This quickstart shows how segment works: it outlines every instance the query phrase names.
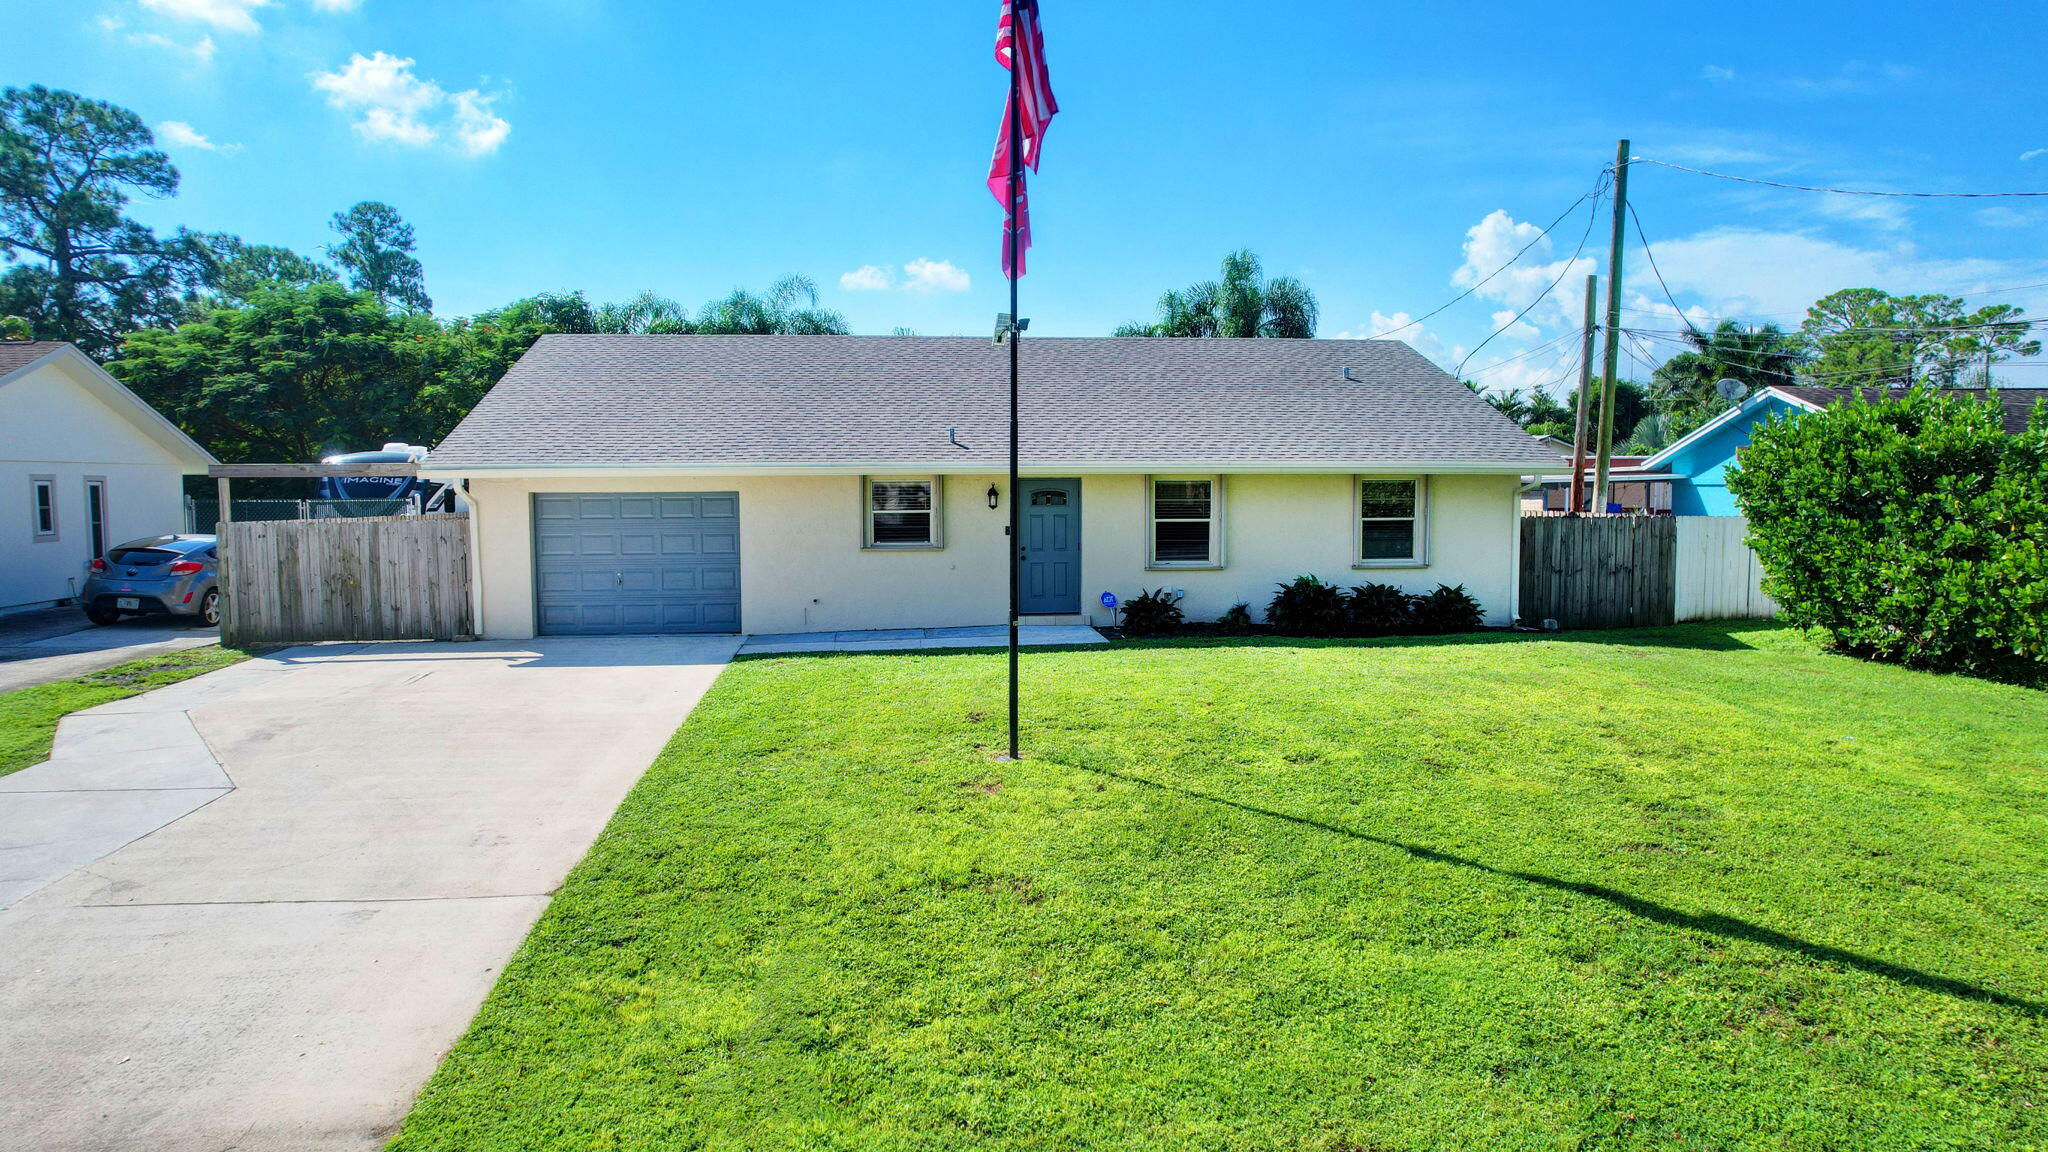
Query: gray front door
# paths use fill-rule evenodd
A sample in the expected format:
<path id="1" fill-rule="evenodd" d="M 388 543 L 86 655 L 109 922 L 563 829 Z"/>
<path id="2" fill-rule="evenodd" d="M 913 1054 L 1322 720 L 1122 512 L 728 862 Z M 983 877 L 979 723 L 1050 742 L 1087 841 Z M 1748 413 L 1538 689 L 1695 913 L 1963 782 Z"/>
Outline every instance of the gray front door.
<path id="1" fill-rule="evenodd" d="M 537 494 L 533 501 L 538 631 L 544 634 L 730 633 L 740 630 L 738 497 L 732 492 L 705 493 L 587 493 Z"/>
<path id="2" fill-rule="evenodd" d="M 1080 612 L 1080 482 L 1076 479 L 1022 480 L 1022 545 L 1019 558 L 1020 610 L 1022 614 L 1071 614 Z"/>

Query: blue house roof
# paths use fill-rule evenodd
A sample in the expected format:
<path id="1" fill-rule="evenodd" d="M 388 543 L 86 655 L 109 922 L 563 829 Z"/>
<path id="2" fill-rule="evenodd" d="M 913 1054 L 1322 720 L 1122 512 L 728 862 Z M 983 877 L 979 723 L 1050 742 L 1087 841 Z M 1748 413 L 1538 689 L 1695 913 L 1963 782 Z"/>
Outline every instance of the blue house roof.
<path id="1" fill-rule="evenodd" d="M 1749 442 L 1753 427 L 1768 420 L 1819 410 L 1825 406 L 1778 388 L 1766 388 L 1645 460 L 1639 470 L 1645 473 L 1669 473 L 1679 478 L 1672 480 L 1672 512 L 1676 515 L 1732 516 L 1741 514 L 1727 486 L 1725 471 Z"/>

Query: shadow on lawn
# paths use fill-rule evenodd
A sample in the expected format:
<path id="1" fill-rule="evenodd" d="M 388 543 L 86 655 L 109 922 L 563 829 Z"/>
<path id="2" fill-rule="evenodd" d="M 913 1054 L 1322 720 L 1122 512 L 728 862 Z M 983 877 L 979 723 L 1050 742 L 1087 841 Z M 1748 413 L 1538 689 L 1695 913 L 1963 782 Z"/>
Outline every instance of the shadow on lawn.
<path id="1" fill-rule="evenodd" d="M 1785 626 L 1767 620 L 1726 620 L 1647 628 L 1544 633 L 1497 630 L 1457 634 L 1378 637 L 1310 637 L 1264 632 L 1241 634 L 1194 632 L 1172 636 L 1117 639 L 1108 645 L 1033 645 L 1021 649 L 1023 656 L 1045 653 L 1107 652 L 1158 649 L 1196 649 L 1250 647 L 1291 648 L 1456 648 L 1539 642 L 1557 642 L 1643 648 L 1670 648 L 1709 651 L 1752 651 L 1756 648 L 1742 634 Z M 933 657 L 972 656 L 1003 656 L 1003 646 L 974 647 L 741 653 L 735 660 L 842 658 L 864 656 Z"/>
<path id="2" fill-rule="evenodd" d="M 1754 943 L 1872 974 L 1907 986 L 2009 1008 L 2035 1016 L 2048 1015 L 2048 1005 L 1951 978 L 1938 976 L 1857 953 L 1812 942 L 1733 917 L 1714 914 L 1692 914 L 1609 888 L 1523 871 L 1498 868 L 1472 859 L 1190 789 L 1102 768 L 1083 768 L 1089 772 L 1357 840 L 1396 849 L 1418 859 L 1444 864 L 1601 900 L 1631 914 L 1656 923 Z"/>
<path id="3" fill-rule="evenodd" d="M 1304 647 L 1327 648 L 1384 648 L 1471 647 L 1538 642 L 1561 642 L 1626 647 L 1672 648 L 1711 651 L 1752 651 L 1756 647 L 1741 634 L 1785 627 L 1769 620 L 1725 620 L 1643 628 L 1548 632 L 1513 632 L 1500 629 L 1469 633 L 1362 638 L 1352 637 L 1302 637 L 1262 631 L 1236 635 L 1198 631 L 1176 636 L 1130 638 L 1115 642 L 1118 648 Z"/>

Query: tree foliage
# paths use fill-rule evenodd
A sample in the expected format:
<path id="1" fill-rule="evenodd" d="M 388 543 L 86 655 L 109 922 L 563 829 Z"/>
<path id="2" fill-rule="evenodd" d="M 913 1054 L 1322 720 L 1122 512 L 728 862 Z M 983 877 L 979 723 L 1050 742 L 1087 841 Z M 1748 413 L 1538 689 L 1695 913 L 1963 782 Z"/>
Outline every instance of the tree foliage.
<path id="1" fill-rule="evenodd" d="M 1981 373 L 2000 360 L 2040 353 L 2041 341 L 2028 338 L 2030 330 L 2017 306 L 1996 305 L 1970 310 L 1964 300 L 1942 294 L 1895 296 L 1872 287 L 1839 290 L 1813 304 L 1801 328 L 1809 353 L 1808 373 L 1813 383 L 1834 386 L 1907 386 L 1920 382 L 1945 387 L 1962 386 L 1973 370 Z"/>
<path id="2" fill-rule="evenodd" d="M 1292 277 L 1265 278 L 1259 258 L 1248 250 L 1239 250 L 1224 257 L 1219 280 L 1201 282 L 1183 290 L 1166 292 L 1159 300 L 1159 317 L 1154 323 L 1132 323 L 1117 328 L 1115 336 L 1192 337 L 1260 337 L 1309 338 L 1315 335 L 1319 306 L 1307 287 Z"/>
<path id="3" fill-rule="evenodd" d="M 1750 541 L 1766 572 L 1765 586 L 1788 621 L 1820 630 L 1843 651 L 1919 667 L 2039 679 L 2048 674 L 2048 414 L 2037 413 L 2030 430 L 2017 436 L 2003 431 L 1999 405 L 1922 388 L 1895 400 L 1854 400 L 1791 420 L 1776 420 L 1756 428 L 1728 483 L 1750 524 Z"/>
<path id="4" fill-rule="evenodd" d="M 821 307 L 815 282 L 799 274 L 775 281 L 762 294 L 740 289 L 706 304 L 696 316 L 675 300 L 649 291 L 622 302 L 608 303 L 597 308 L 593 314 L 594 331 L 606 333 L 657 334 L 758 335 L 811 334 L 842 335 L 850 332 L 842 314 Z"/>
<path id="5" fill-rule="evenodd" d="M 341 240 L 328 246 L 326 253 L 347 273 L 351 289 L 371 294 L 381 301 L 415 313 L 431 313 L 432 301 L 425 291 L 423 266 L 413 254 L 415 246 L 415 230 L 388 204 L 366 200 L 332 216 L 331 226 Z"/>
<path id="6" fill-rule="evenodd" d="M 225 460 L 306 461 L 395 439 L 429 441 L 445 433 L 474 398 L 446 396 L 447 352 L 440 327 L 429 317 L 393 311 L 371 294 L 324 283 L 259 289 L 243 305 L 221 305 L 174 329 L 152 329 L 133 333 L 108 369 L 173 421 Z"/>
<path id="7" fill-rule="evenodd" d="M 1684 338 L 1690 347 L 1659 366 L 1652 376 L 1647 400 L 1661 419 L 1656 435 L 1666 443 L 1683 436 L 1754 391 L 1771 386 L 1792 384 L 1808 355 L 1802 340 L 1772 325 L 1749 326 L 1735 320 L 1724 320 L 1711 330 L 1688 328 Z M 1733 398 L 1723 397 L 1716 387 L 1722 379 L 1734 379 L 1745 386 L 1744 394 Z"/>
<path id="8" fill-rule="evenodd" d="M 125 332 L 174 319 L 188 296 L 212 275 L 212 252 L 201 236 L 183 229 L 167 239 L 128 217 L 125 210 L 133 196 L 161 198 L 175 194 L 180 177 L 139 117 L 132 111 L 65 91 L 36 86 L 0 90 L 0 254 L 10 266 L 0 278 L 0 314 L 22 315 L 43 338 L 70 340 L 95 357 L 111 355 Z"/>
<path id="9" fill-rule="evenodd" d="M 340 278 L 333 268 L 283 247 L 248 243 L 235 236 L 221 235 L 208 238 L 215 257 L 215 269 L 211 284 L 211 304 L 241 304 L 261 289 L 279 287 L 306 287 L 321 283 L 338 283 Z"/>

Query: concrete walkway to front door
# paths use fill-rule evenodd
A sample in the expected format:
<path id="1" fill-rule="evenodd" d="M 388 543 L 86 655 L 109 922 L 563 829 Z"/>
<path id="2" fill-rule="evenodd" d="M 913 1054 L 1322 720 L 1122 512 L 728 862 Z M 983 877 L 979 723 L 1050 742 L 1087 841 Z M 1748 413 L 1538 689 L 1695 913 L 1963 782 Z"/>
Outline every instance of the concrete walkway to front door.
<path id="1" fill-rule="evenodd" d="M 738 638 L 634 638 L 296 648 L 119 703 L 150 702 L 155 724 L 177 703 L 217 760 L 229 790 L 0 912 L 0 1147 L 47 1150 L 380 1149 L 564 876 L 733 653 Z M 105 781 L 81 782 L 80 791 L 110 796 Z"/>

